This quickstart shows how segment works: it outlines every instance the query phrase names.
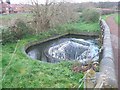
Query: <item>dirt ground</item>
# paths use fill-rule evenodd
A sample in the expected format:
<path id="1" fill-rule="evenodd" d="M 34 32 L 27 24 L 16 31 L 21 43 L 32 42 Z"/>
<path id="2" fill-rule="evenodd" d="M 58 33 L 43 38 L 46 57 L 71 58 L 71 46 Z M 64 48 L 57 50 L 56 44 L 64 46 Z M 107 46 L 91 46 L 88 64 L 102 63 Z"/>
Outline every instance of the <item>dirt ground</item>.
<path id="1" fill-rule="evenodd" d="M 115 61 L 114 60 L 115 66 L 116 74 L 118 82 L 119 90 L 120 88 L 120 66 L 119 68 L 120 64 L 120 30 L 119 32 L 120 26 L 115 22 L 114 17 L 115 16 L 109 16 L 106 21 L 110 29 L 111 35 L 112 44 L 113 50 Z"/>

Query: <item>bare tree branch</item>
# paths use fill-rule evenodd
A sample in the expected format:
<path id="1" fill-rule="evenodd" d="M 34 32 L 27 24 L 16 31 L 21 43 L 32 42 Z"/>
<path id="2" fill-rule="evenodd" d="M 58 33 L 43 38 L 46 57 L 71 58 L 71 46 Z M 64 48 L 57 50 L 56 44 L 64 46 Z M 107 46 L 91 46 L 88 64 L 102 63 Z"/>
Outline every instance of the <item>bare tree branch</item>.
<path id="1" fill-rule="evenodd" d="M 34 22 L 33 22 L 35 26 L 36 30 L 36 33 L 38 33 L 42 31 L 46 30 L 52 27 L 56 27 L 54 26 L 62 24 L 69 22 L 74 21 L 78 18 L 76 17 L 77 15 L 75 11 L 74 13 L 74 10 L 72 6 L 72 4 L 68 3 L 61 2 L 57 3 L 56 4 L 55 0 L 51 2 L 50 0 L 46 0 L 44 6 L 43 4 L 39 4 L 38 0 L 31 0 L 33 4 L 33 8 L 34 16 L 35 16 L 34 18 Z"/>

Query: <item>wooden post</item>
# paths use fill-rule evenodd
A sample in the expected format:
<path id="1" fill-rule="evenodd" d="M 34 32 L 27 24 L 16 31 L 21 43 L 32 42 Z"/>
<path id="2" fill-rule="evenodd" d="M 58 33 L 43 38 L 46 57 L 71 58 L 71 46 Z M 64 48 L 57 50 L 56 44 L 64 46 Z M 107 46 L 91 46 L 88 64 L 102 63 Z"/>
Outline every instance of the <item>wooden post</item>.
<path id="1" fill-rule="evenodd" d="M 95 77 L 96 72 L 91 68 L 92 69 L 88 69 L 90 70 L 85 72 L 86 74 L 86 76 L 84 80 L 84 86 L 85 90 L 89 90 L 90 88 L 94 88 L 95 84 L 93 81 Z M 87 72 L 88 72 L 88 73 L 87 74 Z"/>

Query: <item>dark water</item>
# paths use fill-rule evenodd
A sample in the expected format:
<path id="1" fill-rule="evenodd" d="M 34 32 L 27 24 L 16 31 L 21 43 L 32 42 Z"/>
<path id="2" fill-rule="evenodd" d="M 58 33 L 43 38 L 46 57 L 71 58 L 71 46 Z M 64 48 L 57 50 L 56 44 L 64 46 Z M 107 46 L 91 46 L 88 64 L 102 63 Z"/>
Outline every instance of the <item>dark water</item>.
<path id="1" fill-rule="evenodd" d="M 33 46 L 31 46 L 28 48 L 27 48 L 26 52 L 30 58 L 31 57 L 32 59 L 36 59 L 42 61 L 53 63 L 60 62 L 62 60 L 79 60 L 80 62 L 84 62 L 86 58 L 91 58 L 96 54 L 97 54 L 99 49 L 98 47 L 98 43 L 99 43 L 96 36 L 85 36 L 79 35 L 69 34 L 52 40 L 48 40 L 50 41 L 40 43 Z M 86 54 L 88 49 L 90 49 L 89 53 L 92 55 L 87 55 L 86 57 Z M 94 60 L 97 61 L 99 58 L 99 56 L 97 55 Z"/>

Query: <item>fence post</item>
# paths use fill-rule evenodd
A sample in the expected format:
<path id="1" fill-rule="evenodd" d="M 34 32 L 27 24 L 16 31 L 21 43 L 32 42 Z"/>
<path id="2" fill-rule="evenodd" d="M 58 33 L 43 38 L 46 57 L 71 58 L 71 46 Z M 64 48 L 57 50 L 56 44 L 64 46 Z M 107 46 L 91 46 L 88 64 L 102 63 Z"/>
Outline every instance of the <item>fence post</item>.
<path id="1" fill-rule="evenodd" d="M 95 78 L 95 76 L 96 72 L 91 68 L 92 69 L 88 69 L 90 70 L 86 72 L 86 75 L 84 79 L 84 90 L 89 90 L 90 88 L 94 88 L 95 84 L 94 82 Z M 87 72 L 88 72 L 88 73 L 87 74 Z"/>

